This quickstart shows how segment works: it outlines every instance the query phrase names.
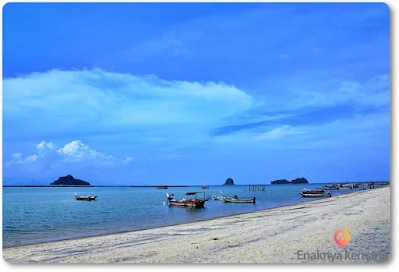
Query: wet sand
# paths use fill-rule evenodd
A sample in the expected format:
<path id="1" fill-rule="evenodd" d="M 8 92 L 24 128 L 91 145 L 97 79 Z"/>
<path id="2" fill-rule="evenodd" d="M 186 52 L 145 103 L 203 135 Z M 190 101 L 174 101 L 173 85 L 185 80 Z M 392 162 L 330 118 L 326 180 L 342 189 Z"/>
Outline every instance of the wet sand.
<path id="1" fill-rule="evenodd" d="M 232 216 L 205 221 L 125 233 L 9 248 L 3 249 L 3 258 L 9 263 L 324 263 L 328 262 L 347 263 L 384 262 L 390 257 L 390 187 L 378 189 L 362 191 L 314 201 L 262 211 Z M 333 240 L 334 233 L 341 228 L 350 232 L 351 240 L 343 250 Z M 334 261 L 325 254 L 335 257 Z"/>

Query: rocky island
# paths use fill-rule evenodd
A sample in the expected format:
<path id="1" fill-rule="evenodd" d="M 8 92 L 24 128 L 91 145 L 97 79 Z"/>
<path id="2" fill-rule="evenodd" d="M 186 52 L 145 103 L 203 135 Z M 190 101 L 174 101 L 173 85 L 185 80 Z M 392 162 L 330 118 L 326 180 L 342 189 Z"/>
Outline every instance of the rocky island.
<path id="1" fill-rule="evenodd" d="M 271 182 L 271 184 L 290 184 L 291 182 L 285 179 L 280 179 L 282 180 L 276 180 Z"/>
<path id="2" fill-rule="evenodd" d="M 277 180 L 271 182 L 271 184 L 304 184 L 309 183 L 307 179 L 305 178 L 297 178 L 291 181 L 291 182 L 285 179 Z"/>
<path id="3" fill-rule="evenodd" d="M 59 178 L 55 181 L 50 184 L 50 186 L 90 186 L 90 183 L 79 179 L 75 179 L 72 175 L 66 175 L 68 176 L 61 177 Z"/>
<path id="4" fill-rule="evenodd" d="M 229 177 L 223 185 L 235 185 L 234 182 L 234 180 L 230 178 Z"/>
<path id="5" fill-rule="evenodd" d="M 309 183 L 307 179 L 305 178 L 296 178 L 294 181 L 293 179 L 291 183 L 294 184 L 300 184 Z"/>

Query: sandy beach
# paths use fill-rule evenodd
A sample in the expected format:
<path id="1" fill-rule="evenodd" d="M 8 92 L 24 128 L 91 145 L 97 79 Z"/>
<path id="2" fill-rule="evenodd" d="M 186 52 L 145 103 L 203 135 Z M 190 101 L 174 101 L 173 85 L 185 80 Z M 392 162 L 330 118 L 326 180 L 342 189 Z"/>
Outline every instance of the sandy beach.
<path id="1" fill-rule="evenodd" d="M 362 191 L 314 201 L 257 212 L 174 226 L 73 240 L 47 243 L 3 249 L 3 258 L 9 263 L 324 263 L 328 262 L 345 263 L 385 262 L 390 256 L 390 187 L 372 190 Z M 344 229 L 350 232 L 351 239 L 345 248 L 340 248 L 333 240 L 334 233 L 340 229 Z M 336 259 L 327 259 L 326 254 L 332 254 Z M 340 260 L 339 255 L 344 256 Z"/>

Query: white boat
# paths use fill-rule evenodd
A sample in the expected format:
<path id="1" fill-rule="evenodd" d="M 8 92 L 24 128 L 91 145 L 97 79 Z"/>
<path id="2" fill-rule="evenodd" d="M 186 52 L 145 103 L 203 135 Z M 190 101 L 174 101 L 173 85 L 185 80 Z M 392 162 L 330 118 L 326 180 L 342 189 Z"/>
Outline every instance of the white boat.
<path id="1" fill-rule="evenodd" d="M 332 196 L 331 193 L 322 193 L 318 194 L 310 193 L 311 194 L 303 193 L 301 191 L 300 195 L 301 193 L 302 197 L 311 197 L 315 198 L 326 197 L 330 197 Z"/>
<path id="2" fill-rule="evenodd" d="M 224 201 L 226 203 L 251 203 L 255 204 L 256 203 L 256 199 L 255 197 L 251 198 L 243 198 L 233 197 L 231 198 L 225 198 Z"/>
<path id="3" fill-rule="evenodd" d="M 318 189 L 308 190 L 306 189 L 302 191 L 298 191 L 300 192 L 298 193 L 302 195 L 302 197 L 312 197 L 316 198 L 325 197 L 331 197 L 331 193 L 330 192 L 326 192 L 325 189 Z"/>
<path id="4" fill-rule="evenodd" d="M 352 189 L 350 190 L 354 189 L 354 185 L 352 184 L 340 184 L 339 189 L 342 189 L 340 190 L 345 189 Z"/>
<path id="5" fill-rule="evenodd" d="M 212 194 L 212 199 L 215 200 L 223 201 L 223 200 L 228 197 L 222 195 L 224 194 L 220 191 L 221 195 L 220 193 L 220 196 L 219 196 Z"/>
<path id="6" fill-rule="evenodd" d="M 324 184 L 323 189 L 328 190 L 337 190 L 341 189 L 339 187 L 339 185 L 335 184 L 331 185 L 325 185 Z"/>
<path id="7" fill-rule="evenodd" d="M 218 200 L 222 201 L 227 197 L 221 196 L 212 195 L 212 199 L 214 200 Z"/>

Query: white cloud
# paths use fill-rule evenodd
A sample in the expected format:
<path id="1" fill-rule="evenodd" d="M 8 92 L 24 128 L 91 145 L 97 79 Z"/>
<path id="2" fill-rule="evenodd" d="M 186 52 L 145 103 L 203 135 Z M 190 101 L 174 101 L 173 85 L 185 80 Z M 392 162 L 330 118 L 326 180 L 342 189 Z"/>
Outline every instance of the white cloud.
<path id="1" fill-rule="evenodd" d="M 15 139 L 15 137 L 38 138 L 50 137 L 77 138 L 83 138 L 89 134 L 97 136 L 106 135 L 110 138 L 114 136 L 130 138 L 130 145 L 139 144 L 160 145 L 153 139 L 162 139 L 162 145 L 183 144 L 190 142 L 200 142 L 209 140 L 209 131 L 235 119 L 239 116 L 251 110 L 256 104 L 254 98 L 236 87 L 222 82 L 196 82 L 165 80 L 152 76 L 136 76 L 129 74 L 124 74 L 107 72 L 100 69 L 69 71 L 55 70 L 43 73 L 36 73 L 16 78 L 11 78 L 3 80 L 4 129 L 5 139 Z M 55 147 L 40 143 L 41 148 L 46 152 Z M 26 131 L 26 137 L 16 133 L 21 130 Z"/>
<path id="2" fill-rule="evenodd" d="M 287 139 L 291 139 L 295 138 L 300 135 L 306 135 L 311 128 L 303 127 L 294 127 L 287 125 L 282 125 L 275 128 L 268 128 L 270 129 L 263 128 L 252 130 L 244 130 L 236 132 L 232 134 L 226 134 L 220 135 L 215 138 L 215 141 L 220 144 L 235 145 L 239 144 L 241 145 L 245 145 L 251 148 L 255 146 L 260 147 L 266 147 L 275 146 L 277 139 L 283 146 Z"/>
<path id="3" fill-rule="evenodd" d="M 20 153 L 13 153 L 11 156 L 13 159 L 18 160 L 22 157 L 22 154 Z"/>
<path id="4" fill-rule="evenodd" d="M 253 98 L 237 88 L 223 83 L 205 82 L 169 81 L 150 76 L 144 77 L 139 77 L 128 74 L 120 74 L 107 72 L 97 69 L 80 71 L 61 71 L 55 70 L 44 73 L 36 73 L 17 78 L 5 79 L 3 83 L 4 107 L 6 117 L 18 117 L 22 115 L 34 114 L 30 117 L 40 117 L 43 121 L 55 124 L 60 117 L 69 122 L 59 125 L 71 127 L 72 120 L 78 123 L 78 118 L 87 122 L 91 120 L 95 121 L 100 125 L 127 125 L 154 124 L 158 125 L 167 124 L 185 124 L 197 122 L 204 123 L 222 119 L 249 109 L 253 102 Z M 32 110 L 41 110 L 36 112 Z"/>
<path id="5" fill-rule="evenodd" d="M 136 76 L 129 74 L 112 73 L 97 69 L 92 70 L 64 71 L 55 70 L 43 73 L 36 73 L 17 78 L 5 79 L 3 83 L 4 109 L 4 137 L 14 138 L 17 131 L 24 130 L 27 136 L 48 137 L 82 138 L 88 134 L 97 136 L 102 135 L 118 135 L 130 140 L 130 144 L 160 146 L 177 145 L 186 146 L 191 143 L 211 142 L 210 132 L 219 127 L 231 125 L 246 116 L 248 120 L 256 120 L 261 115 L 271 111 L 278 115 L 282 112 L 306 109 L 331 107 L 349 104 L 360 107 L 389 105 L 389 75 L 381 75 L 364 82 L 349 80 L 336 80 L 330 81 L 316 80 L 309 82 L 311 75 L 305 74 L 287 81 L 287 85 L 270 93 L 264 98 L 255 98 L 234 86 L 219 82 L 194 82 L 165 80 L 152 76 Z M 74 143 L 62 150 L 61 154 L 70 160 L 77 160 L 82 156 L 100 156 L 95 153 L 90 153 L 78 143 Z M 44 142 L 37 145 L 41 153 L 54 150 L 54 144 Z M 261 131 L 259 137 L 278 137 L 272 133 Z M 72 147 L 75 153 L 71 155 Z M 255 112 L 257 108 L 261 114 Z"/>
<path id="6" fill-rule="evenodd" d="M 37 150 L 40 151 L 46 150 L 48 149 L 53 150 L 57 147 L 51 142 L 47 142 L 44 141 L 40 142 L 40 143 L 36 145 Z"/>
<path id="7" fill-rule="evenodd" d="M 35 154 L 30 156 L 29 156 L 24 159 L 25 162 L 34 162 L 39 159 L 39 156 Z"/>
<path id="8" fill-rule="evenodd" d="M 65 164 L 66 163 L 92 165 L 94 166 L 99 165 L 119 165 L 129 163 L 133 161 L 133 157 L 127 157 L 123 159 L 119 159 L 113 156 L 104 154 L 93 149 L 86 145 L 80 140 L 76 140 L 68 143 L 58 149 L 54 143 L 42 141 L 42 142 L 36 145 L 36 153 L 23 158 L 21 153 L 16 153 L 12 154 L 9 164 L 27 164 L 39 162 L 46 164 L 49 168 L 53 165 Z"/>
<path id="9" fill-rule="evenodd" d="M 122 162 L 123 164 L 127 164 L 132 162 L 136 160 L 135 159 L 134 157 L 126 157 Z"/>
<path id="10" fill-rule="evenodd" d="M 83 144 L 80 140 L 76 140 L 69 143 L 64 146 L 56 151 L 66 162 L 82 162 L 87 161 L 108 162 L 112 162 L 115 158 L 112 156 L 101 153 L 89 148 L 88 146 Z"/>
<path id="11" fill-rule="evenodd" d="M 351 79 L 326 79 L 325 75 L 316 72 L 312 73 L 305 73 L 279 81 L 278 85 L 268 82 L 265 93 L 265 98 L 263 102 L 263 108 L 265 112 L 281 113 L 287 111 L 295 111 L 331 108 L 341 106 L 350 106 L 356 108 L 362 108 L 386 106 L 390 104 L 390 78 L 389 74 L 381 74 L 364 81 L 360 81 Z"/>
<path id="12" fill-rule="evenodd" d="M 261 133 L 255 136 L 254 137 L 255 140 L 260 141 L 271 140 L 280 139 L 284 137 L 289 136 L 297 135 L 306 133 L 303 129 L 301 130 L 297 128 L 294 128 L 288 125 L 284 125 L 276 128 L 264 133 Z"/>

